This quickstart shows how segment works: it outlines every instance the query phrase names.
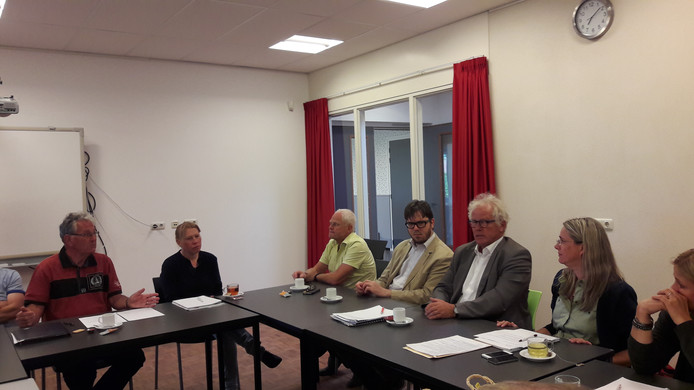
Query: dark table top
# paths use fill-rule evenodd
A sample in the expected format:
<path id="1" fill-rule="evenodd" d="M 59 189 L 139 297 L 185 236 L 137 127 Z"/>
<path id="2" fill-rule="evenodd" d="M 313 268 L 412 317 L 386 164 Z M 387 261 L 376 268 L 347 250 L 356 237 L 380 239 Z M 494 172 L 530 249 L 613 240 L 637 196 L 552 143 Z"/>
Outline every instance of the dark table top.
<path id="1" fill-rule="evenodd" d="M 491 347 L 458 355 L 437 359 L 429 359 L 403 349 L 406 344 L 415 343 L 457 335 L 473 339 L 475 334 L 497 330 L 495 322 L 483 320 L 462 320 L 458 319 L 430 320 L 425 317 L 420 307 L 407 308 L 407 316 L 414 319 L 413 323 L 406 326 L 398 327 L 385 323 L 370 324 L 358 327 L 348 327 L 336 322 L 327 324 L 309 330 L 322 342 L 333 347 L 350 349 L 354 352 L 360 351 L 361 356 L 366 356 L 378 363 L 399 371 L 423 385 L 439 388 L 466 388 L 465 381 L 470 374 L 479 374 L 487 376 L 495 381 L 512 380 L 537 380 L 574 366 L 575 362 L 583 362 L 611 354 L 611 350 L 596 346 L 571 344 L 564 340 L 556 344 L 554 349 L 560 358 L 555 358 L 549 361 L 533 362 L 519 356 L 519 361 L 501 365 L 490 364 L 479 355 L 499 350 Z"/>
<path id="2" fill-rule="evenodd" d="M 140 348 L 174 341 L 183 338 L 214 333 L 225 328 L 251 326 L 259 320 L 258 316 L 248 311 L 226 304 L 190 311 L 178 307 L 170 303 L 161 303 L 154 308 L 165 315 L 134 321 L 125 322 L 117 331 L 104 336 L 99 335 L 98 330 L 93 333 L 83 332 L 60 338 L 15 346 L 15 350 L 25 368 L 32 369 L 53 365 L 58 359 L 69 359 L 73 357 L 97 356 L 107 353 L 114 348 Z M 59 320 L 69 331 L 84 327 L 77 317 Z"/>
<path id="3" fill-rule="evenodd" d="M 492 347 L 460 355 L 439 359 L 428 359 L 403 349 L 406 343 L 413 343 L 457 335 L 472 338 L 476 334 L 497 329 L 494 322 L 482 320 L 430 320 L 425 317 L 421 307 L 410 303 L 383 298 L 357 296 L 353 289 L 337 288 L 337 293 L 344 298 L 338 303 L 322 303 L 320 298 L 329 286 L 317 282 L 322 291 L 313 295 L 304 295 L 299 292 L 293 292 L 291 297 L 283 298 L 278 294 L 283 290 L 288 291 L 291 284 L 246 292 L 243 299 L 231 303 L 261 315 L 263 322 L 298 337 L 306 336 L 330 348 L 344 349 L 359 353 L 378 364 L 393 368 L 408 377 L 437 388 L 465 388 L 465 380 L 469 374 L 475 373 L 485 375 L 495 380 L 534 380 L 546 377 L 573 366 L 575 362 L 583 362 L 610 354 L 610 349 L 587 345 L 573 345 L 563 341 L 556 344 L 555 350 L 561 358 L 539 363 L 528 361 L 521 357 L 519 362 L 496 366 L 481 358 L 480 353 L 498 350 Z M 329 314 L 363 309 L 381 304 L 384 308 L 406 307 L 408 317 L 415 319 L 412 324 L 402 327 L 394 327 L 384 322 L 356 327 L 348 327 L 332 319 Z"/>
<path id="4" fill-rule="evenodd" d="M 245 292 L 242 300 L 230 301 L 233 305 L 249 310 L 262 316 L 262 322 L 295 336 L 299 337 L 303 331 L 313 329 L 329 323 L 338 323 L 329 316 L 333 313 L 345 312 L 363 309 L 377 305 L 384 306 L 387 310 L 396 307 L 411 307 L 412 304 L 386 298 L 368 297 L 358 296 L 353 290 L 342 287 L 337 287 L 337 295 L 344 297 L 341 301 L 333 303 L 322 302 L 320 298 L 326 294 L 326 288 L 333 287 L 320 283 L 315 283 L 321 290 L 313 295 L 304 295 L 300 292 L 292 292 L 290 297 L 285 298 L 279 295 L 282 291 L 289 291 L 291 284 Z"/>
<path id="5" fill-rule="evenodd" d="M 0 324 L 0 355 L 2 358 L 2 362 L 0 365 L 0 383 L 10 382 L 21 379 L 27 378 L 27 375 L 19 357 L 15 351 L 14 346 L 10 337 L 7 333 L 4 326 Z"/>
<path id="6" fill-rule="evenodd" d="M 672 378 L 652 375 L 641 375 L 636 373 L 633 369 L 616 365 L 606 362 L 597 360 L 588 362 L 583 366 L 571 368 L 561 373 L 575 376 L 581 379 L 581 384 L 590 388 L 597 388 L 608 384 L 622 377 L 638 382 L 672 390 L 682 390 L 686 389 L 690 390 L 694 388 L 694 384 L 676 380 Z M 541 382 L 554 383 L 554 375 L 541 380 Z"/>

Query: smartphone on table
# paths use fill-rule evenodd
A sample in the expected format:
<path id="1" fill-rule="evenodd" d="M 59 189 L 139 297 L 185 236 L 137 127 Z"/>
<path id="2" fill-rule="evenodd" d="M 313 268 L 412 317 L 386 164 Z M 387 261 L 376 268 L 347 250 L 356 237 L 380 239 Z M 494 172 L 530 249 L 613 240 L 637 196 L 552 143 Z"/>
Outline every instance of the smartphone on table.
<path id="1" fill-rule="evenodd" d="M 498 352 L 484 353 L 481 356 L 486 359 L 489 363 L 497 365 L 502 364 L 518 361 L 518 358 L 510 352 L 504 351 L 496 351 Z"/>

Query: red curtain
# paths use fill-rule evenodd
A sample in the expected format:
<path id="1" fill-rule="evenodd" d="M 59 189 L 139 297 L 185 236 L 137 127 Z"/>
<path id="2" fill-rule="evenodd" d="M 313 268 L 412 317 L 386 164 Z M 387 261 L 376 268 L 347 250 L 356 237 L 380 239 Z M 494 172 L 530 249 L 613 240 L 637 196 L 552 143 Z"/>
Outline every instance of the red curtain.
<path id="1" fill-rule="evenodd" d="M 328 100 L 324 98 L 304 103 L 307 175 L 307 232 L 308 254 L 307 263 L 309 268 L 317 263 L 329 239 L 328 234 L 328 222 L 334 212 L 334 199 L 329 120 L 328 115 Z"/>
<path id="2" fill-rule="evenodd" d="M 452 161 L 453 165 L 452 184 L 453 243 L 455 247 L 473 240 L 472 232 L 468 224 L 467 205 L 477 194 L 485 192 L 496 193 L 495 182 L 490 102 L 487 59 L 482 57 L 454 64 L 452 131 Z"/>

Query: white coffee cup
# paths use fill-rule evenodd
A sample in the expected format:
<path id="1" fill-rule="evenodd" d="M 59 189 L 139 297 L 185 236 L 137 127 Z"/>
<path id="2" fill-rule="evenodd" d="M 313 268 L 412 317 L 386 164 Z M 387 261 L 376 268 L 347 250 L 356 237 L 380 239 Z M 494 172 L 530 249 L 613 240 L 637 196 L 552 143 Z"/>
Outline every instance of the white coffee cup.
<path id="1" fill-rule="evenodd" d="M 402 307 L 397 307 L 393 309 L 393 321 L 396 323 L 404 323 L 406 320 L 406 309 Z"/>
<path id="2" fill-rule="evenodd" d="M 296 278 L 295 281 L 295 288 L 304 288 L 305 286 L 304 278 Z"/>
<path id="3" fill-rule="evenodd" d="M 330 300 L 331 300 L 335 299 L 337 295 L 336 290 L 336 288 L 327 288 L 326 291 L 326 298 Z"/>
<path id="4" fill-rule="evenodd" d="M 113 313 L 105 313 L 98 318 L 98 322 L 103 326 L 107 327 L 114 326 L 115 324 L 115 314 Z"/>

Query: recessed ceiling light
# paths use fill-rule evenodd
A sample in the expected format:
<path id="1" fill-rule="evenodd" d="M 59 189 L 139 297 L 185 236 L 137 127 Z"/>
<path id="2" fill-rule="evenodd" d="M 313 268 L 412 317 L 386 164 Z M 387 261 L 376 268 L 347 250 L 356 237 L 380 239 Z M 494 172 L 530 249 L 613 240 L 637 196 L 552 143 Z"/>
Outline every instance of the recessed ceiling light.
<path id="1" fill-rule="evenodd" d="M 298 35 L 295 35 L 284 41 L 279 42 L 269 48 L 273 49 L 291 51 L 306 53 L 315 54 L 342 43 L 344 41 L 311 37 Z"/>
<path id="2" fill-rule="evenodd" d="M 448 0 L 388 0 L 388 1 L 401 3 L 404 4 L 415 6 L 426 8 L 429 8 L 446 1 Z"/>

